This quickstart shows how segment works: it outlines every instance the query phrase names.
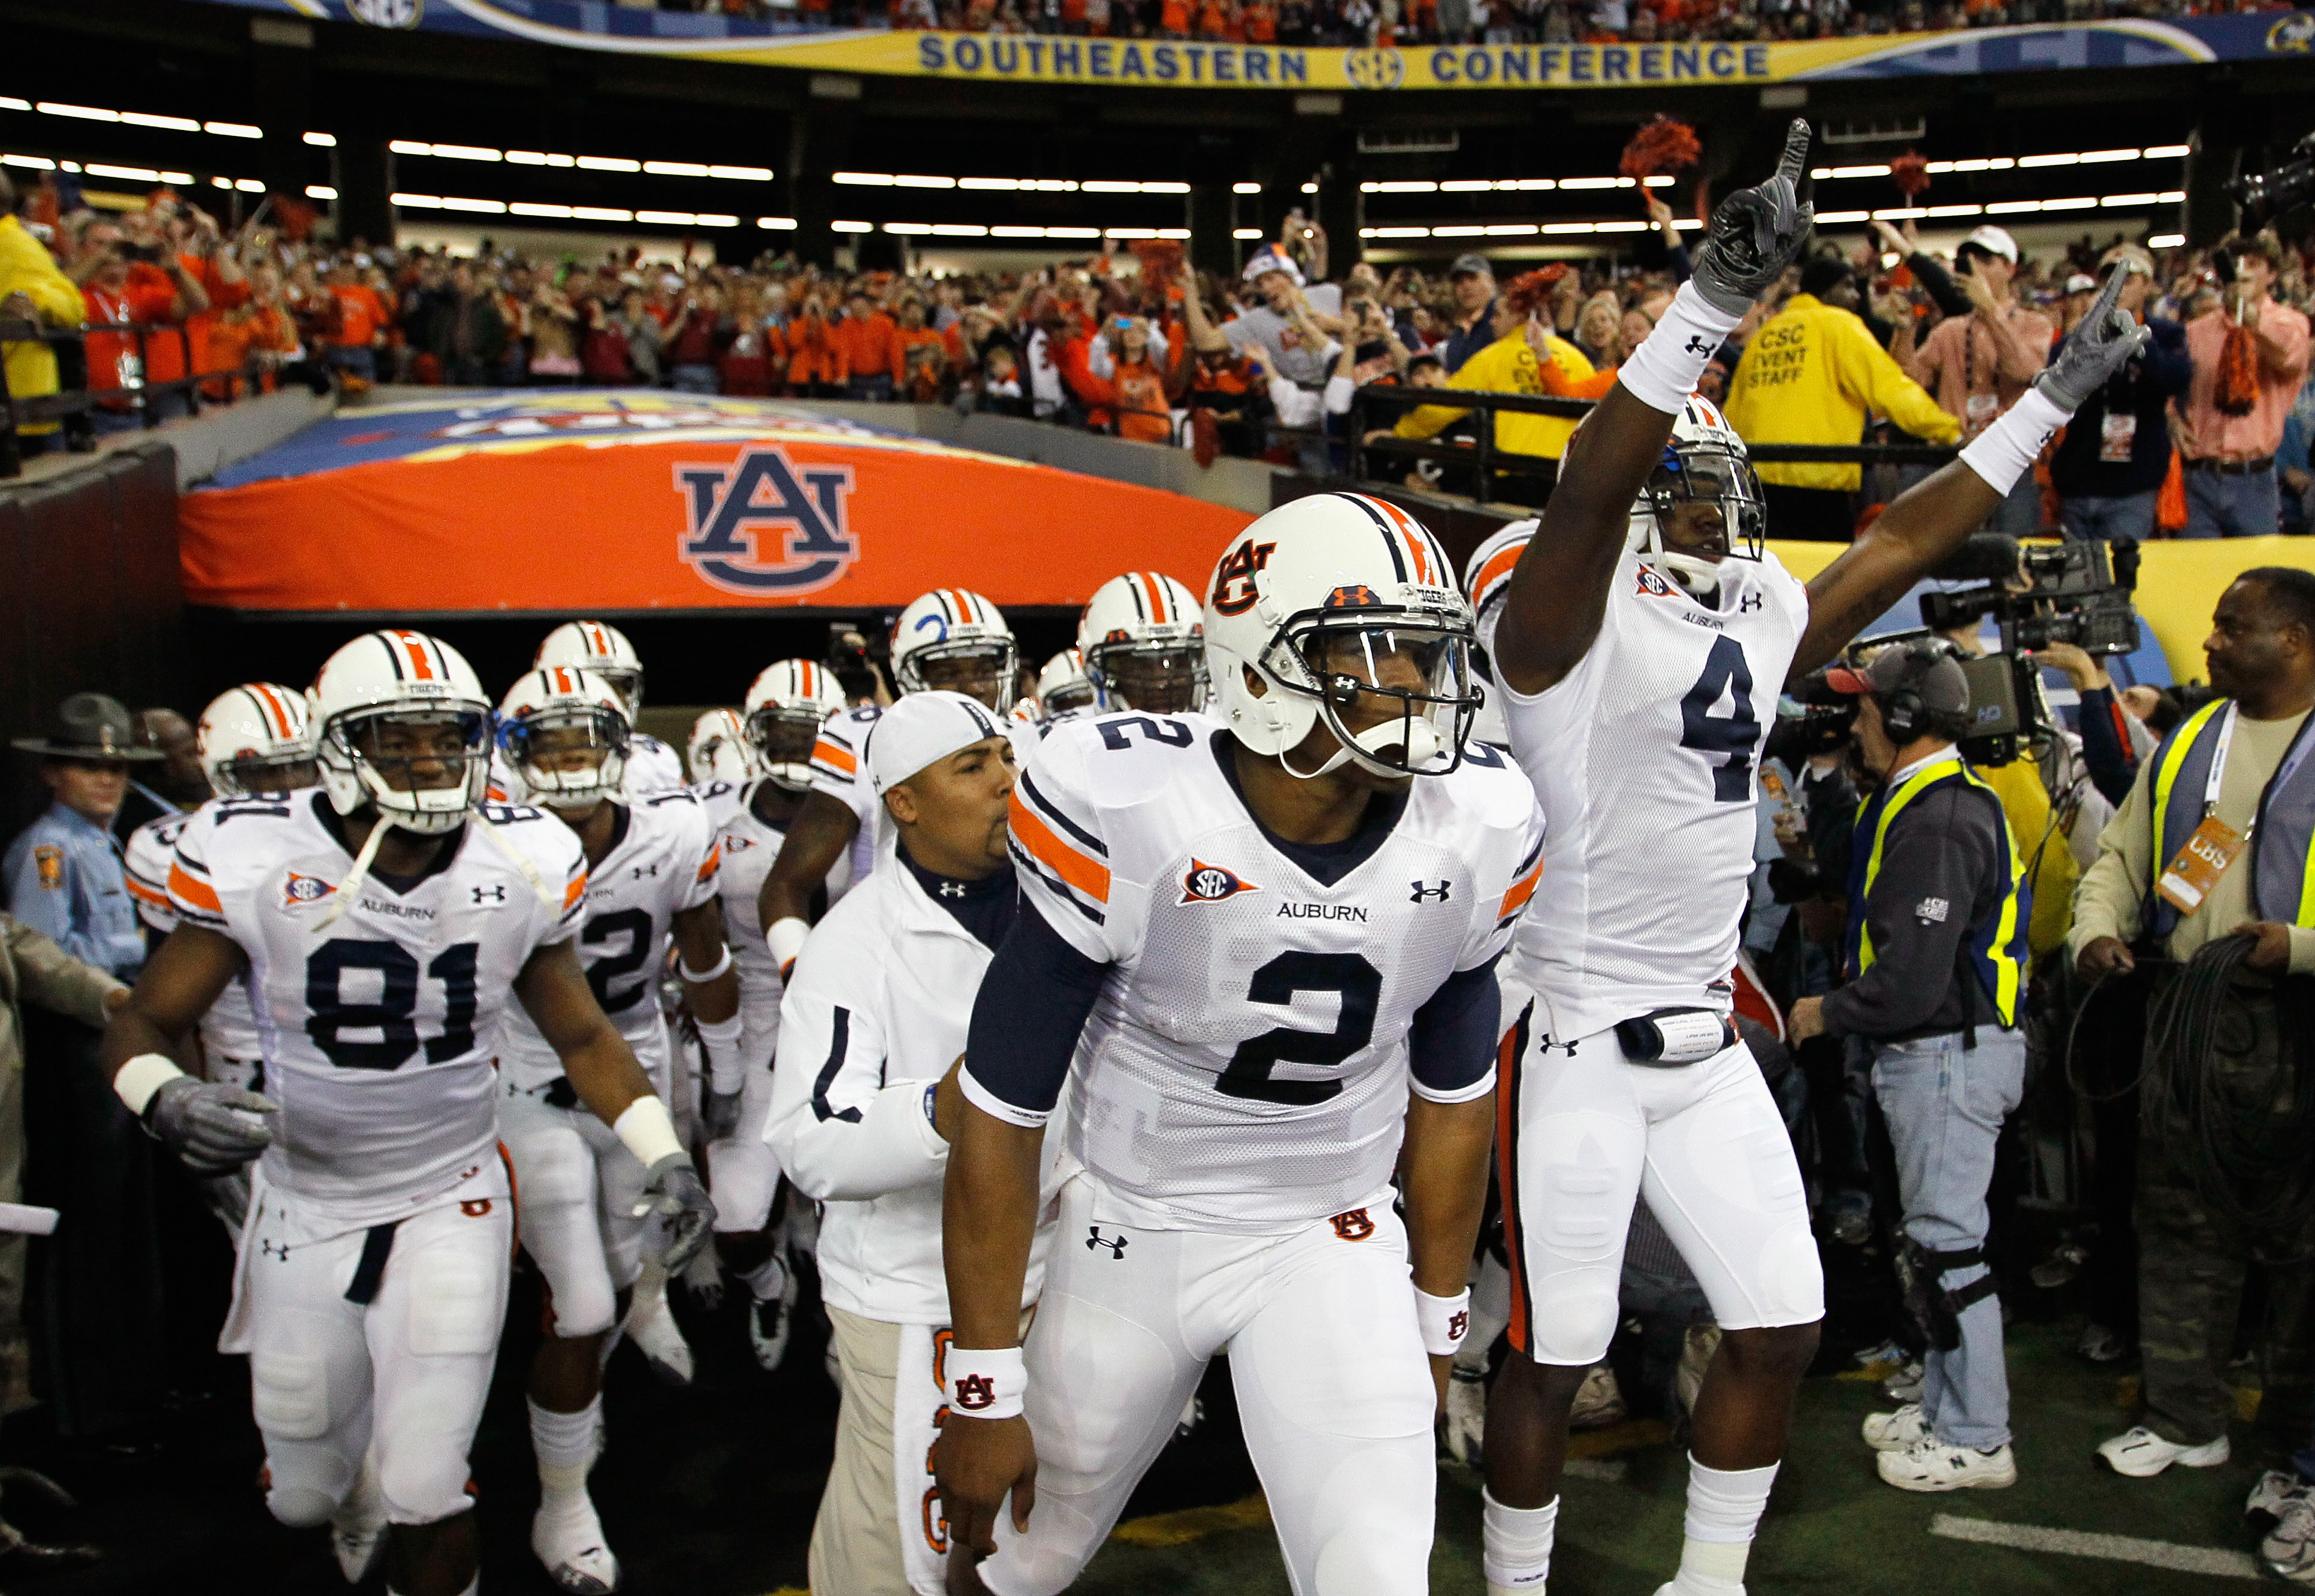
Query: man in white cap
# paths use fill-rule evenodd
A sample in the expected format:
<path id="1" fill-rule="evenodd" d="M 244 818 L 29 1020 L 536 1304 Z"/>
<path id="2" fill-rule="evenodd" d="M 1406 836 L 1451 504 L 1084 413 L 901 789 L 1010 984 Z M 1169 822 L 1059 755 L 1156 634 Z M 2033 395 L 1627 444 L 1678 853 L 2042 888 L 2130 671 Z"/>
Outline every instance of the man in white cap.
<path id="1" fill-rule="evenodd" d="M 1194 290 L 1184 295 L 1184 311 L 1193 347 L 1203 352 L 1245 354 L 1257 350 L 1273 375 L 1306 390 L 1323 390 L 1327 378 L 1329 359 L 1336 346 L 1328 341 L 1315 346 L 1301 324 L 1307 318 L 1322 333 L 1330 335 L 1340 326 L 1341 286 L 1324 283 L 1307 287 L 1299 267 L 1282 251 L 1268 246 L 1249 260 L 1241 275 L 1244 282 L 1263 302 L 1217 327 L 1210 322 Z"/>
<path id="2" fill-rule="evenodd" d="M 2055 331 L 2046 317 L 2017 303 L 2010 286 L 2019 262 L 2018 244 L 2007 230 L 1989 224 L 1971 231 L 1956 250 L 1956 279 L 1974 306 L 1970 315 L 1947 318 L 1923 341 L 1908 366 L 1908 374 L 1932 394 L 1941 407 L 1963 424 L 1963 441 L 1974 440 L 2018 402 L 2046 364 Z M 2027 472 L 1987 521 L 1985 529 L 2024 536 L 2040 530 L 2039 485 Z"/>
<path id="3" fill-rule="evenodd" d="M 939 1596 L 948 1546 L 929 1465 L 943 1400 L 940 1370 L 951 1318 L 942 1255 L 942 1186 L 962 1100 L 956 1080 L 976 991 L 995 949 L 1019 911 L 1007 818 L 1016 770 L 1006 724 L 976 697 L 930 689 L 904 696 L 873 723 L 865 745 L 866 776 L 897 829 L 896 868 L 880 869 L 830 909 L 796 960 L 781 1006 L 781 1051 L 765 1133 L 788 1178 L 803 1195 L 824 1204 L 818 1259 L 844 1391 L 835 1453 L 808 1553 L 811 1588 L 851 1596 Z M 1033 1302 L 1042 1276 L 1033 1262 L 1021 1305 Z"/>

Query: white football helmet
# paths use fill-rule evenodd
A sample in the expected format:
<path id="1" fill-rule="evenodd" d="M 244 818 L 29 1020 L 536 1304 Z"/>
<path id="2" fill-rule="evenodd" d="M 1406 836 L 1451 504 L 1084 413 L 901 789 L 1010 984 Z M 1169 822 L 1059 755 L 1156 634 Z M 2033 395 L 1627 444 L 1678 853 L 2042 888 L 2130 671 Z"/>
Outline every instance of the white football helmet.
<path id="1" fill-rule="evenodd" d="M 1257 754 L 1279 756 L 1291 775 L 1315 777 L 1350 760 L 1383 777 L 1445 773 L 1459 766 L 1473 714 L 1483 699 L 1471 674 L 1472 613 L 1438 541 L 1406 511 L 1381 500 L 1337 492 L 1298 499 L 1259 518 L 1233 539 L 1217 564 L 1204 607 L 1205 643 L 1223 716 L 1238 740 Z M 1298 769 L 1288 756 L 1322 723 L 1341 746 L 1312 769 Z M 1344 715 L 1372 723 L 1353 731 Z M 1377 701 L 1392 711 L 1375 720 Z"/>
<path id="2" fill-rule="evenodd" d="M 489 776 L 491 705 L 472 667 L 456 650 L 430 636 L 400 628 L 366 634 L 341 647 L 322 667 L 312 696 L 322 785 L 333 808 L 342 815 L 373 804 L 385 820 L 408 832 L 432 836 L 455 830 L 482 800 Z"/>
<path id="3" fill-rule="evenodd" d="M 847 702 L 840 684 L 826 666 L 804 659 L 777 661 L 761 671 L 750 687 L 745 699 L 744 734 L 763 773 L 776 785 L 790 791 L 803 791 L 811 785 L 810 757 L 820 728 L 828 716 L 846 709 Z"/>
<path id="4" fill-rule="evenodd" d="M 1538 519 L 1530 518 L 1507 524 L 1477 545 L 1465 564 L 1463 586 L 1474 611 L 1475 629 L 1483 634 L 1489 609 L 1501 604 L 1508 591 L 1512 572 L 1539 525 Z M 1508 747 L 1509 737 L 1501 705 L 1501 694 L 1484 643 L 1475 648 L 1475 671 L 1486 690 L 1486 699 L 1475 715 L 1470 735 L 1478 740 Z"/>
<path id="5" fill-rule="evenodd" d="M 526 673 L 510 689 L 499 708 L 498 736 L 515 802 L 537 802 L 560 812 L 582 813 L 621 793 L 634 728 L 625 696 L 601 677 L 582 669 L 557 665 Z"/>
<path id="6" fill-rule="evenodd" d="M 577 620 L 557 626 L 540 644 L 534 660 L 534 669 L 560 665 L 585 669 L 607 683 L 625 699 L 630 721 L 641 711 L 643 696 L 643 667 L 634 646 L 620 630 L 595 620 Z"/>
<path id="7" fill-rule="evenodd" d="M 196 732 L 200 763 L 214 792 L 231 798 L 256 793 L 278 794 L 311 786 L 317 783 L 316 744 L 310 707 L 304 693 L 271 683 L 249 683 L 229 689 L 206 707 Z"/>
<path id="8" fill-rule="evenodd" d="M 896 688 L 903 694 L 935 687 L 959 691 L 979 698 L 992 710 L 1003 710 L 1015 697 L 1019 663 L 1016 641 L 1003 613 L 984 597 L 964 590 L 943 589 L 922 595 L 903 610 L 892 628 L 892 657 Z"/>
<path id="9" fill-rule="evenodd" d="M 1640 553 L 1667 578 L 1690 590 L 1708 594 L 1719 584 L 1718 560 L 1667 549 L 1663 540 L 1663 526 L 1682 504 L 1705 502 L 1719 507 L 1724 557 L 1762 558 L 1765 530 L 1765 501 L 1744 443 L 1712 402 L 1692 394 L 1675 420 L 1663 454 L 1631 509 L 1627 547 Z"/>
<path id="10" fill-rule="evenodd" d="M 1161 572 L 1133 572 L 1112 579 L 1098 589 L 1081 616 L 1077 650 L 1102 710 L 1135 709 L 1167 714 L 1202 709 L 1208 697 L 1202 612 L 1188 589 Z"/>
<path id="11" fill-rule="evenodd" d="M 720 780 L 741 785 L 763 775 L 761 764 L 747 740 L 744 723 L 737 712 L 725 708 L 706 711 L 696 718 L 686 749 L 686 764 L 691 782 L 697 783 Z"/>
<path id="12" fill-rule="evenodd" d="M 1037 681 L 1034 702 L 1041 718 L 1050 719 L 1097 703 L 1098 691 L 1088 674 L 1081 652 L 1073 646 L 1051 656 L 1041 669 Z"/>

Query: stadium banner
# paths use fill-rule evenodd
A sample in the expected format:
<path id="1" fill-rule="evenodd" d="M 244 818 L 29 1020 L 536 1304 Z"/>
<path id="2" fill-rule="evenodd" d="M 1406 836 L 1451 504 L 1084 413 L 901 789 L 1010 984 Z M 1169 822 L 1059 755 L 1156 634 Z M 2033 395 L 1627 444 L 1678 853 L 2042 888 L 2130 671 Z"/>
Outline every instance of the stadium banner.
<path id="1" fill-rule="evenodd" d="M 231 466 L 179 501 L 181 555 L 188 602 L 244 611 L 418 616 L 446 613 L 726 611 L 768 607 L 898 608 L 933 587 L 965 582 L 1003 606 L 1079 606 L 1121 569 L 1165 571 L 1201 591 L 1217 552 L 1252 516 L 1182 495 L 1010 459 L 821 416 L 774 401 L 689 396 L 632 389 L 563 389 L 450 395 L 346 410 Z"/>
<path id="2" fill-rule="evenodd" d="M 2288 10 L 2160 21 L 2128 19 L 1798 41 L 1616 44 L 1512 44 L 1360 49 L 883 30 L 797 31 L 792 23 L 599 4 L 597 0 L 215 0 L 211 2 L 375 26 L 502 37 L 580 49 L 818 71 L 1014 83 L 1101 84 L 1121 86 L 1327 90 L 1607 88 L 1669 84 L 1757 84 L 1818 80 L 2153 66 L 2308 57 L 2315 42 L 2315 13 Z"/>

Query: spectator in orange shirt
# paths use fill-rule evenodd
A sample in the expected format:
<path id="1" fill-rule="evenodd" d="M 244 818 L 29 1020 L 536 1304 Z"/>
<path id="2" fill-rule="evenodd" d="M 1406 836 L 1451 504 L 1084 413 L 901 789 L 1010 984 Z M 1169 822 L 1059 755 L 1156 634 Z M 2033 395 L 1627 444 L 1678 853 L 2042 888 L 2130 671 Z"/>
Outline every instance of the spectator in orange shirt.
<path id="1" fill-rule="evenodd" d="M 384 341 L 384 332 L 392 317 L 375 289 L 360 280 L 354 263 L 341 263 L 330 271 L 327 284 L 329 295 L 337 304 L 339 314 L 337 329 L 328 341 L 327 359 L 332 368 L 368 385 L 377 381 L 375 350 Z"/>
<path id="2" fill-rule="evenodd" d="M 95 221 L 82 231 L 81 248 L 67 270 L 81 285 L 90 324 L 133 324 L 159 330 L 177 327 L 208 306 L 205 292 L 142 213 L 129 217 L 125 226 Z M 99 434 L 123 432 L 188 412 L 184 393 L 145 394 L 146 382 L 171 380 L 184 374 L 183 346 L 176 333 L 158 330 L 143 340 L 126 332 L 91 332 L 84 342 L 92 391 L 127 390 L 120 399 L 105 401 L 92 415 Z"/>
<path id="3" fill-rule="evenodd" d="M 809 294 L 785 331 L 790 353 L 788 380 L 791 392 L 803 397 L 833 397 L 841 395 L 847 383 L 849 369 L 843 341 L 837 337 L 838 325 L 829 322 L 818 293 Z"/>
<path id="4" fill-rule="evenodd" d="M 1190 12 L 1187 0 L 1161 0 L 1159 14 L 1159 31 L 1162 38 L 1172 40 L 1187 39 L 1190 26 Z"/>
<path id="5" fill-rule="evenodd" d="M 831 330 L 844 353 L 847 369 L 846 397 L 857 401 L 890 402 L 905 374 L 899 332 L 891 318 L 880 311 L 865 291 L 856 291 L 850 297 L 847 318 Z"/>
<path id="6" fill-rule="evenodd" d="M 1245 31 L 1247 41 L 1260 45 L 1269 45 L 1275 42 L 1277 36 L 1277 9 L 1271 0 L 1254 0 L 1245 10 Z"/>
<path id="7" fill-rule="evenodd" d="M 208 300 L 208 307 L 189 316 L 185 324 L 193 375 L 230 368 L 235 362 L 217 357 L 210 346 L 211 333 L 221 315 L 248 302 L 250 288 L 235 250 L 224 238 L 217 221 L 207 213 L 164 191 L 149 208 L 160 231 L 187 273 L 201 286 Z M 205 385 L 204 396 L 224 399 L 227 395 L 225 385 Z M 177 351 L 173 350 L 168 363 L 173 366 Z M 156 369 L 154 380 L 164 380 Z"/>
<path id="8" fill-rule="evenodd" d="M 901 304 L 897 335 L 901 355 L 902 375 L 899 386 L 902 396 L 914 403 L 935 403 L 940 400 L 950 368 L 945 340 L 927 324 L 925 307 L 920 300 L 909 297 Z"/>
<path id="9" fill-rule="evenodd" d="M 209 350 L 218 370 L 238 370 L 255 363 L 262 372 L 257 386 L 261 391 L 274 391 L 276 372 L 302 350 L 297 330 L 282 304 L 279 274 L 272 267 L 261 265 L 248 275 L 249 298 L 217 319 L 209 332 Z"/>

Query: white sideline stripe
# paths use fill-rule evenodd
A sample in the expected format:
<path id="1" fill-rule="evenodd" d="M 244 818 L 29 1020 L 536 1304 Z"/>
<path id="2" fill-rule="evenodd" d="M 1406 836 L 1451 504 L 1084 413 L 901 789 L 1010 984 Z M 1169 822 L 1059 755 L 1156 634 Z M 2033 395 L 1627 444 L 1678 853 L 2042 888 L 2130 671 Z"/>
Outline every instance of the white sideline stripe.
<path id="1" fill-rule="evenodd" d="M 2127 1562 L 2196 1574 L 2256 1580 L 2262 1577 L 2257 1564 L 2248 1554 L 2239 1551 L 2195 1547 L 2124 1536 L 2084 1532 L 1939 1514 L 1932 1519 L 1929 1533 L 1948 1538 L 2030 1550 Z"/>
<path id="2" fill-rule="evenodd" d="M 1562 1468 L 1565 1474 L 1587 1480 L 1608 1482 L 1619 1482 L 1625 1478 L 1628 1469 L 1627 1460 L 1621 1458 L 1597 1459 L 1572 1458 L 1566 1460 Z"/>

